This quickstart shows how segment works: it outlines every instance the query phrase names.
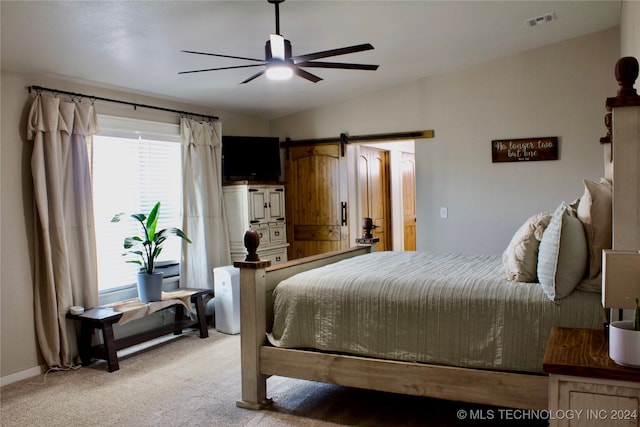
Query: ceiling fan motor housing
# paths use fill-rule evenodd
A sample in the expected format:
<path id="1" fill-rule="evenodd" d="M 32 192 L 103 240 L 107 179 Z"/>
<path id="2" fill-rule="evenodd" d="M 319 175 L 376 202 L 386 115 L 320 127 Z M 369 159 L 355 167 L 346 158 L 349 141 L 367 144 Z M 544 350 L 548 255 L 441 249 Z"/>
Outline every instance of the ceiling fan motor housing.
<path id="1" fill-rule="evenodd" d="M 272 62 L 273 60 L 272 52 L 271 47 L 271 41 L 267 39 L 265 46 L 265 61 L 268 62 Z M 291 44 L 289 40 L 285 39 L 284 41 L 285 57 L 284 61 L 289 61 L 292 56 L 292 49 Z"/>

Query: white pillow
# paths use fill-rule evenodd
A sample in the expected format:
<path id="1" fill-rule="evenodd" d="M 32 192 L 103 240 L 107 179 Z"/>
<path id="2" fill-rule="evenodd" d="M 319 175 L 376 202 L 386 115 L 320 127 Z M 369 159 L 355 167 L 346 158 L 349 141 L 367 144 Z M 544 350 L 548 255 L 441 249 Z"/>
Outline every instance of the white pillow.
<path id="1" fill-rule="evenodd" d="M 604 178 L 597 182 L 584 179 L 585 190 L 584 194 L 581 198 L 577 208 L 577 216 L 583 223 L 587 240 L 589 259 L 589 266 L 587 279 L 594 279 L 598 278 L 601 271 L 602 257 L 602 249 L 611 249 L 612 243 L 612 192 L 611 183 Z"/>
<path id="2" fill-rule="evenodd" d="M 576 215 L 574 210 L 563 201 L 553 214 L 550 223 L 544 232 L 539 246 L 537 271 L 538 279 L 545 293 L 551 301 L 556 301 L 569 295 L 583 278 L 586 269 L 588 255 L 587 244 L 583 225 Z"/>
<path id="3" fill-rule="evenodd" d="M 503 262 L 504 270 L 507 280 L 523 282 L 537 282 L 537 270 L 538 252 L 539 244 L 543 234 L 551 219 L 551 215 L 547 213 L 540 213 L 529 218 L 516 232 L 507 248 L 503 254 Z"/>

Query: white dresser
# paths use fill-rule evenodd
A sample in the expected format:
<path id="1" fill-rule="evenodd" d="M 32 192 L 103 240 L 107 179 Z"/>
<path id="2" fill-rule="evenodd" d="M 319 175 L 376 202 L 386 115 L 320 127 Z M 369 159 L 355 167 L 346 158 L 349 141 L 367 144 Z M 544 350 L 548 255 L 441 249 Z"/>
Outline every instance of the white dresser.
<path id="1" fill-rule="evenodd" d="M 252 230 L 258 232 L 260 236 L 260 244 L 257 252 L 262 260 L 269 260 L 274 264 L 282 263 L 287 261 L 287 249 L 285 207 L 285 193 L 283 184 L 271 184 L 249 183 L 244 180 L 223 185 L 223 194 L 229 231 L 232 261 L 244 261 L 246 254 L 243 240 L 246 230 Z"/>

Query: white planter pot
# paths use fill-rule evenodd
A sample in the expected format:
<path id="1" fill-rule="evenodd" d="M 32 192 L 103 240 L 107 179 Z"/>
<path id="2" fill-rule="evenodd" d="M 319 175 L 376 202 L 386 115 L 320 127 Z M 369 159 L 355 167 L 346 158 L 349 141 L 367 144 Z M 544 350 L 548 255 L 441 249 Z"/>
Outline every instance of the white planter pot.
<path id="1" fill-rule="evenodd" d="M 616 321 L 610 323 L 609 334 L 609 355 L 612 360 L 618 364 L 627 367 L 636 368 L 640 368 L 640 331 L 633 330 L 633 321 Z"/>

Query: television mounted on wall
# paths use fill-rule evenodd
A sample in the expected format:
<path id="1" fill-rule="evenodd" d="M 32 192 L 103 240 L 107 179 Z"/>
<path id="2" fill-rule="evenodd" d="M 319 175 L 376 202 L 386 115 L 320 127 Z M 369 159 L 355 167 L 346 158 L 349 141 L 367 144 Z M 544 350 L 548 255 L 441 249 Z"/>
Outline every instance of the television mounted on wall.
<path id="1" fill-rule="evenodd" d="M 222 165 L 223 181 L 230 181 L 247 180 L 256 181 L 278 181 L 281 173 L 280 152 L 279 138 L 275 137 L 233 136 L 222 136 Z"/>

